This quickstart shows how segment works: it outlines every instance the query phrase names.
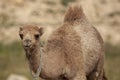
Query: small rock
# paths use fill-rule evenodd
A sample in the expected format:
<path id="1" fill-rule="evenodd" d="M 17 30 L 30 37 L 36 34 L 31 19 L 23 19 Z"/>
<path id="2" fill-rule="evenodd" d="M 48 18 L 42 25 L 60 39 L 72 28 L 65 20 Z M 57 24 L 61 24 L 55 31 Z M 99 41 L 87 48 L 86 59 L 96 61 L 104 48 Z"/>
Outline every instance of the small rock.
<path id="1" fill-rule="evenodd" d="M 8 80 L 29 80 L 24 76 L 15 74 L 11 74 L 7 79 Z"/>

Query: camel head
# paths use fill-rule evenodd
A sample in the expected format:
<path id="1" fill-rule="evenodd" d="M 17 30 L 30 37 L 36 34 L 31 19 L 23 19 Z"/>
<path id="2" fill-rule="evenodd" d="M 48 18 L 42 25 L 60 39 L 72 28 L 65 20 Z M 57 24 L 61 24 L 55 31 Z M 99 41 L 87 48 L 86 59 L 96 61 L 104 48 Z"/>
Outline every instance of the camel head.
<path id="1" fill-rule="evenodd" d="M 40 37 L 42 34 L 42 28 L 39 28 L 35 26 L 29 26 L 31 25 L 27 26 L 21 27 L 20 26 L 19 35 L 22 41 L 24 49 L 32 49 L 36 47 L 38 44 L 39 46 L 39 41 Z"/>

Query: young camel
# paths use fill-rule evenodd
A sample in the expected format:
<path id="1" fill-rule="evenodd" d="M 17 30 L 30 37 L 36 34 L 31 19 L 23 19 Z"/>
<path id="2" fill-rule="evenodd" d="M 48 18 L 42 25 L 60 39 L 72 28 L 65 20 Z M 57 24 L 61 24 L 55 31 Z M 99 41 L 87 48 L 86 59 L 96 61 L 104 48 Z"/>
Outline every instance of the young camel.
<path id="1" fill-rule="evenodd" d="M 96 29 L 89 23 L 84 14 L 80 6 L 74 6 L 73 7 L 69 7 L 68 11 L 66 13 L 63 24 L 52 33 L 48 39 L 47 43 L 44 45 L 42 59 L 41 66 L 41 70 L 40 77 L 46 80 L 107 80 L 105 76 L 104 69 L 103 70 L 104 60 L 104 50 L 103 41 L 100 35 Z M 28 59 L 30 65 L 30 69 L 35 73 L 37 72 L 37 68 L 39 67 L 40 60 L 40 49 L 39 38 L 43 33 L 42 28 L 40 28 L 33 26 L 26 26 L 21 28 L 19 33 L 21 38 L 23 42 L 23 46 L 25 50 L 27 59 Z"/>

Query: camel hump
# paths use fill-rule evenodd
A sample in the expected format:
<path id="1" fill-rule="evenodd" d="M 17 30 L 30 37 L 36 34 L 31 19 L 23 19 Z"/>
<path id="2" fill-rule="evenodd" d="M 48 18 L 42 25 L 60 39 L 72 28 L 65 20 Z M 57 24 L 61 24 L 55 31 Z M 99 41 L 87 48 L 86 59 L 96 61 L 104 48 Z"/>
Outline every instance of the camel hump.
<path id="1" fill-rule="evenodd" d="M 70 6 L 67 11 L 64 18 L 64 22 L 73 23 L 77 21 L 79 21 L 85 18 L 85 16 L 83 10 L 81 6 Z"/>

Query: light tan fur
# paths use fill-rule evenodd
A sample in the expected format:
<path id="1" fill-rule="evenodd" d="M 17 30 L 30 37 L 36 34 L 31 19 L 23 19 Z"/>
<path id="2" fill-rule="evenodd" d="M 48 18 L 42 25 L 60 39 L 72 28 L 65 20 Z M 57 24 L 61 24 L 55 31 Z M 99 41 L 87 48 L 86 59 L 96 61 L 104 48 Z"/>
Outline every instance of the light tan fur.
<path id="1" fill-rule="evenodd" d="M 43 55 L 42 58 L 42 70 L 40 76 L 42 78 L 48 80 L 106 80 L 106 79 L 103 67 L 104 65 L 104 44 L 102 39 L 100 35 L 96 29 L 89 23 L 83 12 L 81 7 L 77 6 L 71 6 L 66 13 L 63 24 L 52 33 L 48 39 L 48 40 L 43 49 L 44 49 Z M 36 43 L 32 43 L 31 44 L 36 46 L 33 47 L 25 48 L 26 54 L 30 54 L 27 57 L 29 61 L 31 69 L 32 69 L 35 73 L 37 69 L 39 64 L 39 60 L 40 56 L 39 57 L 40 51 L 39 52 L 40 45 L 38 45 L 39 41 L 39 40 L 35 40 L 35 39 L 31 37 L 31 40 L 34 42 L 36 41 Z M 23 41 L 27 39 L 26 37 L 25 39 L 26 34 L 29 34 L 29 36 L 34 36 L 35 33 L 38 32 L 41 34 L 41 28 L 26 26 L 28 27 L 25 27 L 20 30 L 20 35 L 23 31 L 24 38 L 23 36 Z"/>
<path id="2" fill-rule="evenodd" d="M 27 25 L 28 26 L 20 27 L 20 29 L 19 34 L 21 38 L 25 52 L 26 52 L 26 56 L 28 60 L 30 65 L 30 69 L 32 69 L 35 73 L 38 67 L 40 55 L 39 52 L 40 52 L 39 47 L 40 49 L 39 37 L 36 41 L 35 36 L 36 35 L 40 35 L 38 36 L 42 35 L 42 28 L 39 28 L 35 26 Z"/>

